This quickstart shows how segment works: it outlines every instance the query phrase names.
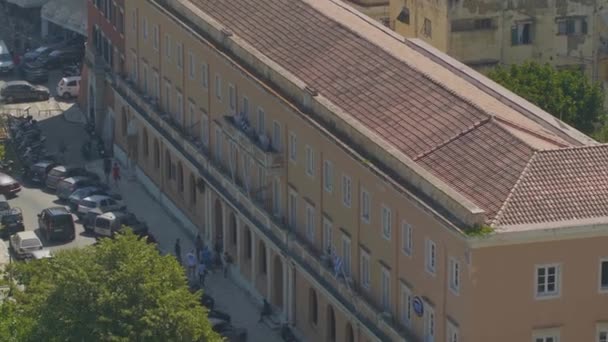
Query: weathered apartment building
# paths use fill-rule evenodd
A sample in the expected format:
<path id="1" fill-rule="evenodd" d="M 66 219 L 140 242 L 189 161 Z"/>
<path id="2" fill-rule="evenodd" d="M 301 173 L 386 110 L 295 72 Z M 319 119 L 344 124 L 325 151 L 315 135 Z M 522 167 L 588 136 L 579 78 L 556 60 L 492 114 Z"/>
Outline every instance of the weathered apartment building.
<path id="1" fill-rule="evenodd" d="M 608 149 L 419 40 L 408 40 L 337 0 L 145 0 L 124 2 L 125 73 L 106 73 L 113 93 L 111 106 L 116 115 L 114 152 L 117 158 L 130 161 L 139 180 L 192 232 L 201 232 L 208 244 L 219 242 L 235 259 L 232 277 L 257 298 L 267 298 L 286 321 L 294 325 L 307 341 L 499 341 L 510 342 L 605 341 L 608 334 L 608 250 Z"/>
<path id="2" fill-rule="evenodd" d="M 419 38 L 471 67 L 481 70 L 501 64 L 519 64 L 528 60 L 535 60 L 542 63 L 549 63 L 559 68 L 574 68 L 583 70 L 592 80 L 604 81 L 608 80 L 607 56 L 608 30 L 608 2 L 600 0 L 543 0 L 535 1 L 517 0 L 513 1 L 483 0 L 476 1 L 466 0 L 390 0 L 390 27 L 404 36 Z"/>

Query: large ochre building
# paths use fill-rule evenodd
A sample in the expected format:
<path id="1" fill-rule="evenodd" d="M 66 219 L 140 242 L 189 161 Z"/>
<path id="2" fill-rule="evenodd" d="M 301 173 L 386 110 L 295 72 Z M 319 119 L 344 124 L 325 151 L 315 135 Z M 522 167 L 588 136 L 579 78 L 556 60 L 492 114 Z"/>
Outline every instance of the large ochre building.
<path id="1" fill-rule="evenodd" d="M 608 146 L 600 144 L 419 40 L 408 40 L 338 0 L 145 0 L 124 2 L 124 70 L 104 69 L 112 92 L 108 106 L 114 120 L 114 152 L 152 193 L 194 234 L 200 232 L 208 244 L 219 244 L 235 258 L 232 278 L 259 300 L 266 297 L 285 321 L 291 322 L 307 341 L 433 341 L 512 342 L 605 341 L 608 333 Z M 96 56 L 95 45 L 89 44 L 87 56 Z"/>

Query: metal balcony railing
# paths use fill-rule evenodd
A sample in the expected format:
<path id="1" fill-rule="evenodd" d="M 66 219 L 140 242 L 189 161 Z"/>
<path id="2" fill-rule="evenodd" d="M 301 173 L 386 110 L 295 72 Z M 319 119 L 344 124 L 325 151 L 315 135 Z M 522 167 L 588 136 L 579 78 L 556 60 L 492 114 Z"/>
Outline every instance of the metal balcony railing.
<path id="1" fill-rule="evenodd" d="M 260 137 L 243 119 L 240 123 L 236 116 L 232 115 L 228 115 L 224 117 L 225 125 L 222 126 L 226 135 L 228 136 L 240 146 L 242 150 L 249 154 L 266 168 L 269 169 L 281 167 L 283 162 L 283 157 L 281 153 L 273 149 L 273 148 L 266 137 L 267 141 L 263 141 L 264 137 Z"/>

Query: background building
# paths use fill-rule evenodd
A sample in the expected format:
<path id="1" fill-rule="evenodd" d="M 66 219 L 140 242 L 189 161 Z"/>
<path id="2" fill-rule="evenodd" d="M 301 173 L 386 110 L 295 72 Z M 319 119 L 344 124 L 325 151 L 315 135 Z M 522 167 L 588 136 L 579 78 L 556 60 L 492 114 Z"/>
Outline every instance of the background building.
<path id="1" fill-rule="evenodd" d="M 207 244 L 217 245 L 235 257 L 234 279 L 256 299 L 267 298 L 277 312 L 311 341 L 534 341 L 592 341 L 608 334 L 605 298 L 608 292 L 608 175 L 608 145 L 601 145 L 482 76 L 418 40 L 407 40 L 339 1 L 315 0 L 161 0 L 124 2 L 126 68 L 112 80 L 116 158 L 131 164 L 138 178 L 192 233 L 201 232 Z"/>
<path id="2" fill-rule="evenodd" d="M 468 65 L 481 70 L 501 64 L 519 64 L 527 60 L 535 60 L 542 63 L 549 63 L 559 68 L 574 68 L 582 70 L 593 80 L 604 81 L 608 79 L 606 64 L 606 45 L 608 41 L 607 18 L 608 2 L 598 0 L 585 2 L 575 1 L 515 1 L 483 0 L 474 2 L 453 0 L 442 1 L 414 0 L 390 0 L 390 27 L 404 36 L 419 38 Z"/>
<path id="3" fill-rule="evenodd" d="M 389 0 L 344 0 L 344 1 L 363 13 L 374 19 L 379 21 L 386 26 L 389 26 Z"/>

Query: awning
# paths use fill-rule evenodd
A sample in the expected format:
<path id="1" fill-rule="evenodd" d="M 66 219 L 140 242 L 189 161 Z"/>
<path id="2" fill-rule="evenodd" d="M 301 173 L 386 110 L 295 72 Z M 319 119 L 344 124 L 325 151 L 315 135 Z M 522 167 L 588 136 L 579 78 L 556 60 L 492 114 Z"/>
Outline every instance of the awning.
<path id="1" fill-rule="evenodd" d="M 49 1 L 50 0 L 6 0 L 6 2 L 11 3 L 23 8 L 34 8 L 41 7 Z"/>
<path id="2" fill-rule="evenodd" d="M 41 17 L 46 20 L 66 29 L 76 32 L 84 36 L 87 36 L 87 1 L 81 0 L 50 0 L 41 8 Z"/>

